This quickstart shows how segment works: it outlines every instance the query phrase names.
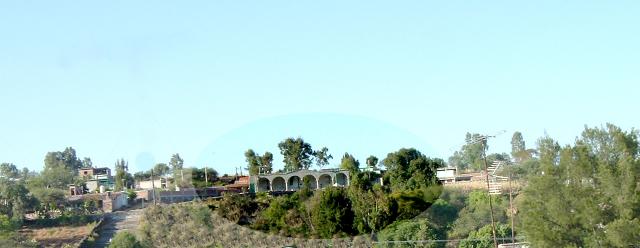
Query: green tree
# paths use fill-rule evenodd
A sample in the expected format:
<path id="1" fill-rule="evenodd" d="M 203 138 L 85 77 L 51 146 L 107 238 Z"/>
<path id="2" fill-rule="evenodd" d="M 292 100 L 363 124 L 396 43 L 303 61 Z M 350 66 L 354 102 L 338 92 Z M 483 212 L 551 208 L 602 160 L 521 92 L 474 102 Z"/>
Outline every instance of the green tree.
<path id="1" fill-rule="evenodd" d="M 260 172 L 260 160 L 259 155 L 255 153 L 252 149 L 250 149 L 245 152 L 245 160 L 247 164 L 248 165 L 246 169 L 248 170 L 250 175 L 258 175 Z"/>
<path id="2" fill-rule="evenodd" d="M 164 176 L 168 174 L 170 171 L 170 167 L 165 163 L 158 163 L 154 166 L 153 171 L 154 169 L 154 175 L 160 176 Z"/>
<path id="3" fill-rule="evenodd" d="M 330 153 L 329 155 L 328 148 L 326 147 L 324 147 L 319 150 L 313 152 L 313 155 L 315 158 L 317 166 L 321 168 L 329 164 L 329 160 L 333 158 L 333 157 Z"/>
<path id="4" fill-rule="evenodd" d="M 273 155 L 272 153 L 267 151 L 261 157 L 261 164 L 262 172 L 265 173 L 272 173 L 273 169 Z"/>
<path id="5" fill-rule="evenodd" d="M 218 213 L 229 220 L 240 224 L 244 224 L 249 223 L 249 219 L 253 217 L 255 213 L 258 209 L 258 204 L 249 197 L 250 196 L 235 194 L 225 194 L 219 205 L 219 209 Z"/>
<path id="6" fill-rule="evenodd" d="M 638 132 L 634 130 L 626 132 L 611 124 L 607 124 L 606 127 L 596 128 L 585 127 L 581 137 L 575 141 L 574 145 L 559 148 L 556 142 L 545 136 L 539 143 L 541 169 L 545 174 L 532 176 L 524 190 L 522 198 L 519 202 L 520 218 L 522 225 L 522 230 L 531 244 L 537 247 L 622 247 L 638 243 L 637 234 L 640 229 L 640 196 L 637 183 L 640 178 L 640 169 L 638 138 Z"/>
<path id="7" fill-rule="evenodd" d="M 109 248 L 141 248 L 143 247 L 141 243 L 137 240 L 135 235 L 127 231 L 121 231 L 123 232 L 118 232 L 113 238 L 109 246 Z"/>
<path id="8" fill-rule="evenodd" d="M 370 156 L 366 159 L 366 163 L 369 168 L 375 168 L 378 163 L 378 158 L 372 155 Z"/>
<path id="9" fill-rule="evenodd" d="M 46 212 L 53 209 L 51 208 L 59 205 L 63 203 L 65 199 L 65 191 L 61 189 L 53 188 L 47 188 L 37 187 L 30 190 L 32 194 L 36 197 L 38 202 L 39 202 L 41 207 L 45 212 L 45 214 L 49 214 Z"/>
<path id="10" fill-rule="evenodd" d="M 354 158 L 351 154 L 347 153 L 345 153 L 342 158 L 341 161 L 340 168 L 344 170 L 348 170 L 353 173 L 355 173 L 359 171 L 359 161 Z"/>
<path id="11" fill-rule="evenodd" d="M 444 162 L 440 159 L 432 159 L 427 157 L 414 148 L 403 148 L 393 153 L 389 153 L 386 158 L 382 162 L 387 169 L 385 176 L 388 179 L 391 186 L 392 190 L 396 191 L 401 190 L 412 190 L 430 186 L 437 183 L 436 172 L 437 168 L 444 167 Z"/>
<path id="12" fill-rule="evenodd" d="M 147 171 L 143 171 L 135 172 L 133 176 L 134 180 L 138 181 L 149 180 L 151 179 L 151 170 Z M 155 178 L 157 174 L 154 171 L 154 176 Z"/>
<path id="13" fill-rule="evenodd" d="M 467 239 L 461 241 L 459 247 L 462 248 L 494 248 L 492 225 L 489 224 L 484 226 L 476 231 L 471 231 Z M 496 224 L 496 238 L 507 238 L 511 237 L 511 229 L 509 225 L 503 224 Z"/>
<path id="14" fill-rule="evenodd" d="M 457 239 L 466 238 L 470 233 L 479 229 L 486 225 L 491 225 L 491 209 L 489 203 L 489 197 L 485 190 L 477 190 L 469 193 L 466 203 L 466 205 L 458 214 L 458 218 L 455 220 L 449 233 L 449 238 Z M 508 202 L 500 196 L 491 196 L 493 205 L 494 220 L 498 223 L 506 223 L 507 221 L 506 210 L 508 206 Z"/>
<path id="15" fill-rule="evenodd" d="M 77 176 L 78 169 L 82 167 L 82 162 L 76 157 L 76 152 L 73 148 L 69 147 L 61 152 L 51 152 L 47 153 L 44 160 L 45 164 L 44 169 L 38 179 L 33 184 L 34 187 L 51 187 L 61 189 L 67 189 L 68 184 L 80 183 L 82 181 Z"/>
<path id="16" fill-rule="evenodd" d="M 301 200 L 301 193 L 299 191 L 290 196 L 283 196 L 273 198 L 265 209 L 258 214 L 255 221 L 252 225 L 255 229 L 287 236 L 301 235 L 308 236 L 311 231 L 310 226 L 312 226 L 308 210 Z"/>
<path id="17" fill-rule="evenodd" d="M 207 172 L 206 174 L 207 180 L 205 180 L 205 169 L 203 168 L 192 168 L 191 171 L 191 176 L 192 182 L 194 187 L 199 188 L 207 187 L 211 185 L 217 178 L 218 177 L 218 173 L 215 169 L 211 168 L 207 168 Z M 205 185 L 205 184 L 208 180 L 209 185 Z"/>
<path id="18" fill-rule="evenodd" d="M 17 248 L 36 247 L 41 247 L 34 241 L 29 241 L 17 232 L 17 230 L 20 226 L 19 224 L 12 220 L 6 215 L 0 214 L 0 247 L 13 247 Z"/>
<path id="19" fill-rule="evenodd" d="M 351 202 L 344 188 L 330 187 L 316 193 L 310 201 L 312 202 L 311 207 L 311 221 L 315 229 L 315 231 L 321 238 L 330 238 L 336 235 L 343 235 L 353 234 L 352 224 L 354 219 L 354 215 L 351 208 Z"/>
<path id="20" fill-rule="evenodd" d="M 273 168 L 273 154 L 269 152 L 266 152 L 262 155 L 255 153 L 251 148 L 245 152 L 245 161 L 247 162 L 247 166 L 246 170 L 248 170 L 250 175 L 267 174 L 272 172 Z"/>
<path id="21" fill-rule="evenodd" d="M 170 160 L 169 165 L 171 168 L 173 175 L 174 185 L 176 185 L 182 187 L 186 186 L 184 180 L 184 173 L 183 169 L 184 165 L 184 160 L 182 159 L 178 153 L 174 154 L 173 154 Z"/>
<path id="22" fill-rule="evenodd" d="M 436 231 L 428 220 L 423 218 L 419 218 L 413 220 L 397 221 L 387 227 L 378 234 L 378 241 L 381 247 L 429 247 L 427 248 L 439 247 L 439 244 L 426 242 L 424 243 L 396 243 L 392 241 L 432 240 L 438 239 Z"/>
<path id="23" fill-rule="evenodd" d="M 17 179 L 20 177 L 20 173 L 15 165 L 11 163 L 4 163 L 0 164 L 0 176 L 1 178 L 12 179 Z"/>
<path id="24" fill-rule="evenodd" d="M 476 133 L 472 134 L 470 133 L 466 133 L 465 138 L 465 144 L 461 147 L 459 151 L 454 152 L 454 155 L 449 158 L 449 164 L 457 168 L 462 171 L 469 169 L 477 171 L 482 170 L 484 166 L 482 158 L 483 151 L 483 147 L 487 148 L 486 147 L 486 139 L 484 142 L 481 135 Z"/>
<path id="25" fill-rule="evenodd" d="M 361 234 L 378 231 L 393 221 L 393 214 L 394 202 L 383 190 L 379 185 L 370 190 L 364 190 L 354 187 L 349 187 L 348 193 L 352 204 L 352 210 L 354 213 L 354 228 Z"/>
<path id="26" fill-rule="evenodd" d="M 25 182 L 28 180 L 33 178 L 37 176 L 37 173 L 34 171 L 30 171 L 28 168 L 24 167 L 20 172 L 20 179 Z"/>
<path id="27" fill-rule="evenodd" d="M 115 187 L 114 191 L 123 191 L 127 185 L 125 185 L 127 182 L 127 177 L 128 163 L 123 159 L 121 159 L 116 161 L 115 166 L 116 175 L 115 176 Z"/>
<path id="28" fill-rule="evenodd" d="M 76 151 L 71 147 L 67 147 L 64 151 L 60 152 L 49 152 L 45 157 L 45 169 L 51 167 L 64 167 L 73 171 L 73 172 L 77 172 L 78 169 L 82 167 L 82 161 L 76 157 Z"/>
<path id="29" fill-rule="evenodd" d="M 442 230 L 448 230 L 453 223 L 458 217 L 459 209 L 452 205 L 447 201 L 443 199 L 437 199 L 429 208 L 427 211 L 427 217 L 437 229 Z"/>
<path id="30" fill-rule="evenodd" d="M 285 171 L 292 171 L 302 169 L 308 169 L 312 163 L 312 159 L 313 151 L 310 144 L 305 142 L 302 138 L 299 137 L 295 139 L 293 138 L 288 138 L 278 144 L 280 151 L 284 158 L 283 161 L 285 165 Z"/>
<path id="31" fill-rule="evenodd" d="M 521 132 L 517 131 L 513 134 L 511 142 L 512 147 L 511 152 L 512 157 L 517 158 L 519 158 L 519 155 L 526 150 L 526 147 L 524 139 Z"/>
<path id="32" fill-rule="evenodd" d="M 67 189 L 68 185 L 81 182 L 76 173 L 71 169 L 61 166 L 55 166 L 45 167 L 41 174 L 34 180 L 30 184 L 34 187 L 54 188 L 59 189 Z"/>
<path id="33" fill-rule="evenodd" d="M 93 167 L 93 164 L 90 158 L 89 157 L 85 157 L 82 161 L 82 168 L 89 168 Z"/>
<path id="34" fill-rule="evenodd" d="M 15 165 L 8 163 L 2 163 L 0 166 L 0 214 L 5 215 L 13 221 L 20 224 L 26 211 L 26 210 L 34 208 L 37 203 L 25 186 L 23 180 L 20 180 L 20 174 Z"/>
<path id="35" fill-rule="evenodd" d="M 537 142 L 539 158 L 540 162 L 543 166 L 542 170 L 551 170 L 556 166 L 559 161 L 559 154 L 561 148 L 559 144 L 549 136 L 541 137 Z M 551 171 L 548 172 L 551 173 Z"/>
<path id="36" fill-rule="evenodd" d="M 494 153 L 487 155 L 487 161 L 490 165 L 491 164 L 496 161 L 503 161 L 507 162 L 510 161 L 510 157 L 508 154 L 504 153 Z"/>

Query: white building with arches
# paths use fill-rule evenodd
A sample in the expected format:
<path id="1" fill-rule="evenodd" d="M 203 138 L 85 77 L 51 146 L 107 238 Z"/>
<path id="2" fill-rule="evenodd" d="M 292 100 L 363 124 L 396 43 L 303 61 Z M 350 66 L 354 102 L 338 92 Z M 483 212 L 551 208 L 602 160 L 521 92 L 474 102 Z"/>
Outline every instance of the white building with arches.
<path id="1" fill-rule="evenodd" d="M 317 189 L 322 189 L 330 186 L 345 187 L 349 185 L 350 179 L 350 174 L 348 170 L 334 169 L 323 169 L 321 170 L 301 170 L 284 173 L 263 174 L 251 176 L 251 182 L 255 188 L 255 192 L 296 191 L 303 187 L 305 179 L 309 181 L 309 187 L 314 190 Z"/>

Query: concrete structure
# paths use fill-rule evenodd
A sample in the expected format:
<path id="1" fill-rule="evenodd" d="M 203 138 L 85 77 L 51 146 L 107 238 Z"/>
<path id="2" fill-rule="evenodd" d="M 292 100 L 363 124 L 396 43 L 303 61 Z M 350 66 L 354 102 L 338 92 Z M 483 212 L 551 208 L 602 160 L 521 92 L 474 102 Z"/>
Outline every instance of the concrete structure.
<path id="1" fill-rule="evenodd" d="M 309 185 L 311 189 L 321 189 L 330 186 L 340 186 L 344 187 L 349 185 L 350 179 L 350 174 L 348 170 L 332 169 L 324 169 L 322 170 L 300 170 L 287 173 L 279 173 L 251 176 L 251 184 L 253 184 L 255 188 L 255 192 L 284 191 L 296 191 L 302 188 L 305 179 L 309 180 Z"/>
<path id="2" fill-rule="evenodd" d="M 115 185 L 112 179 L 101 180 L 97 180 L 93 179 L 95 180 L 90 180 L 85 183 L 85 186 L 87 190 L 87 192 L 91 193 L 98 192 L 103 193 L 99 191 L 100 187 L 103 187 L 109 189 L 113 189 Z"/>
<path id="3" fill-rule="evenodd" d="M 80 195 L 82 195 L 84 190 L 83 190 L 84 188 L 80 186 L 78 186 L 74 184 L 70 184 L 69 186 L 68 184 L 69 190 L 69 192 L 71 196 Z"/>
<path id="4" fill-rule="evenodd" d="M 124 192 L 108 192 L 104 193 L 98 193 L 67 196 L 67 203 L 78 208 L 82 208 L 85 201 L 93 201 L 97 203 L 97 207 L 101 209 L 105 213 L 114 211 L 122 208 L 128 205 L 128 201 L 127 196 Z"/>
<path id="5" fill-rule="evenodd" d="M 104 186 L 106 188 L 114 188 L 114 183 L 110 168 L 104 167 L 99 168 L 82 168 L 78 171 L 78 175 L 83 178 L 86 182 L 85 186 L 89 193 L 96 192 L 99 190 L 100 186 Z"/>
<path id="6" fill-rule="evenodd" d="M 455 168 L 438 168 L 436 172 L 437 179 L 442 183 L 454 183 L 460 181 L 471 181 L 471 176 L 467 175 L 457 175 L 457 169 Z"/>
<path id="7" fill-rule="evenodd" d="M 80 177 L 87 180 L 92 179 L 104 178 L 108 178 L 111 177 L 111 172 L 110 168 L 106 167 L 103 167 L 99 168 L 81 168 L 78 172 Z"/>
<path id="8" fill-rule="evenodd" d="M 127 194 L 126 194 L 122 192 L 107 192 L 103 194 L 102 195 L 102 208 L 105 213 L 112 212 L 116 210 L 120 209 L 128 205 L 128 203 Z"/>
<path id="9" fill-rule="evenodd" d="M 170 203 L 190 201 L 204 199 L 212 197 L 218 197 L 222 196 L 224 192 L 229 192 L 225 187 L 209 187 L 207 188 L 199 189 L 195 189 L 191 188 L 178 191 L 155 190 L 156 200 L 159 203 Z M 152 203 L 154 199 L 153 198 L 153 190 L 140 190 L 136 191 L 137 197 L 136 199 L 144 200 L 144 202 Z"/>
<path id="10" fill-rule="evenodd" d="M 148 190 L 153 189 L 154 186 L 157 189 L 166 189 L 168 185 L 167 180 L 164 178 L 159 178 L 161 179 L 156 179 L 152 181 L 148 180 L 136 182 L 135 188 L 138 189 Z"/>
<path id="11" fill-rule="evenodd" d="M 436 170 L 436 175 L 438 179 L 438 181 L 445 183 L 450 182 L 455 182 L 456 176 L 456 168 L 440 168 Z"/>

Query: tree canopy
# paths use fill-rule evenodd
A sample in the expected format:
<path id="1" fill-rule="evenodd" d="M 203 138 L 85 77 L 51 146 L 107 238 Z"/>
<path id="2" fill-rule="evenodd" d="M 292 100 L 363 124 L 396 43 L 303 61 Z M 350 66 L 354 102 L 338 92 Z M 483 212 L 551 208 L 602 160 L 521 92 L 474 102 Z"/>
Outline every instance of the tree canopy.
<path id="1" fill-rule="evenodd" d="M 632 130 L 627 132 L 611 124 L 607 124 L 606 127 L 596 128 L 586 127 L 574 144 L 560 148 L 555 141 L 547 137 L 539 140 L 541 169 L 544 173 L 530 178 L 520 204 L 523 231 L 532 245 L 542 247 L 624 247 L 640 240 L 640 189 L 637 182 L 640 178 L 640 167 L 638 137 L 638 131 Z"/>
<path id="2" fill-rule="evenodd" d="M 285 171 L 292 171 L 302 169 L 309 169 L 312 162 L 313 151 L 311 145 L 303 140 L 303 139 L 299 137 L 297 138 L 288 138 L 278 144 L 280 151 L 284 158 L 283 162 L 285 166 Z"/>

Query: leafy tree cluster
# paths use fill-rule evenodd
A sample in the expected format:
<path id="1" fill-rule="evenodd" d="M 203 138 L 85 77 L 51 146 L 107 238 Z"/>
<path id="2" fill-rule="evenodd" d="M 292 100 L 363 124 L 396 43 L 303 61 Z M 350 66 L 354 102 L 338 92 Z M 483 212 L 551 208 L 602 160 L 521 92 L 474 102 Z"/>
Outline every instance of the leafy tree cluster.
<path id="1" fill-rule="evenodd" d="M 492 225 L 489 224 L 482 227 L 476 231 L 471 231 L 468 237 L 460 242 L 459 248 L 491 248 L 495 247 L 494 245 L 493 236 Z M 506 224 L 497 224 L 495 230 L 496 228 L 496 238 L 499 239 L 507 238 L 511 237 L 511 227 Z"/>
<path id="2" fill-rule="evenodd" d="M 437 232 L 426 218 L 420 218 L 415 220 L 404 220 L 395 222 L 379 233 L 377 237 L 379 243 L 379 247 L 416 247 L 431 248 L 440 247 L 438 243 L 431 243 L 427 242 L 423 243 L 403 243 L 403 241 L 428 240 L 438 240 Z"/>
<path id="3" fill-rule="evenodd" d="M 303 139 L 299 137 L 297 138 L 288 138 L 279 143 L 278 146 L 283 157 L 284 169 L 286 171 L 293 171 L 303 169 L 309 169 L 315 161 L 318 166 L 322 167 L 329 164 L 329 160 L 333 158 L 331 154 L 328 153 L 328 148 L 324 147 L 318 150 L 313 150 L 311 145 L 303 140 Z M 251 163 L 249 163 L 250 167 Z"/>
<path id="4" fill-rule="evenodd" d="M 173 184 L 168 188 L 173 188 L 177 186 L 182 188 L 190 186 L 190 182 L 187 180 L 189 179 L 188 174 L 185 181 L 184 166 L 184 161 L 177 152 L 176 154 L 173 154 L 170 160 L 169 165 L 171 169 L 171 171 L 173 175 Z"/>
<path id="5" fill-rule="evenodd" d="M 330 187 L 317 191 L 311 191 L 307 181 L 301 190 L 289 196 L 267 197 L 262 206 L 257 208 L 248 202 L 248 198 L 225 198 L 220 204 L 219 214 L 235 222 L 249 223 L 255 229 L 287 236 L 300 237 L 330 238 L 338 236 L 349 236 L 361 234 L 371 234 L 381 230 L 395 221 L 412 218 L 428 208 L 440 196 L 441 188 L 435 177 L 436 168 L 444 166 L 443 160 L 428 158 L 415 149 L 401 149 L 388 155 L 383 162 L 388 171 L 381 185 L 379 173 L 373 170 L 359 171 L 359 161 L 347 153 L 342 157 L 341 168 L 350 171 L 350 186 L 346 188 L 338 187 Z M 377 165 L 378 159 L 371 155 L 367 160 L 368 167 L 371 168 Z"/>
<path id="6" fill-rule="evenodd" d="M 465 206 L 458 212 L 457 217 L 450 227 L 448 237 L 454 239 L 459 239 L 468 238 L 471 233 L 487 225 L 491 225 L 491 210 L 489 202 L 489 197 L 485 190 L 476 190 L 469 193 L 465 203 Z M 508 205 L 508 199 L 506 199 L 502 196 L 491 196 L 492 199 L 494 219 L 496 223 L 508 223 L 508 218 L 506 213 Z"/>
<path id="7" fill-rule="evenodd" d="M 273 161 L 273 154 L 269 152 L 266 152 L 262 155 L 256 154 L 251 148 L 245 152 L 245 157 L 248 164 L 247 170 L 248 170 L 250 175 L 267 174 L 272 172 L 273 168 L 272 169 Z"/>
<path id="8" fill-rule="evenodd" d="M 449 164 L 454 167 L 461 171 L 471 170 L 476 171 L 481 170 L 484 166 L 482 159 L 483 149 L 486 149 L 486 140 L 482 140 L 480 134 L 474 133 L 466 133 L 465 138 L 465 144 L 461 147 L 459 151 L 455 151 L 453 155 L 449 159 Z"/>
<path id="9" fill-rule="evenodd" d="M 518 205 L 522 226 L 522 230 L 531 244 L 537 247 L 627 247 L 638 243 L 640 239 L 640 188 L 638 184 L 640 177 L 640 151 L 638 130 L 625 131 L 614 125 L 608 123 L 605 127 L 595 128 L 586 127 L 574 144 L 561 147 L 554 141 L 547 137 L 539 142 L 540 174 L 531 176 Z"/>
<path id="10" fill-rule="evenodd" d="M 118 232 L 113 238 L 110 243 L 108 247 L 111 248 L 141 248 L 145 247 L 141 244 L 141 242 L 137 240 L 136 236 L 132 233 L 127 231 L 121 231 L 123 232 Z"/>
<path id="11" fill-rule="evenodd" d="M 133 177 L 128 171 L 128 162 L 123 159 L 121 159 L 116 161 L 115 166 L 115 171 L 116 173 L 114 179 L 115 188 L 113 189 L 116 191 L 122 191 L 126 189 L 127 188 L 131 188 L 134 182 L 134 178 Z"/>

